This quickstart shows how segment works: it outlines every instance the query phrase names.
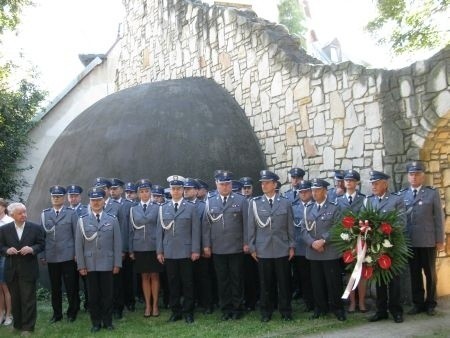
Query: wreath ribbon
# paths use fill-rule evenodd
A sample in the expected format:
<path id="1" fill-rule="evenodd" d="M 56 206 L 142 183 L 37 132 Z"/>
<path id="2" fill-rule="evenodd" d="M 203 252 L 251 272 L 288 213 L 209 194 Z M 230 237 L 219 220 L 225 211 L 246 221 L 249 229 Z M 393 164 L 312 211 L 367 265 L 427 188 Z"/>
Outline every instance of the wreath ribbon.
<path id="1" fill-rule="evenodd" d="M 367 245 L 365 241 L 363 241 L 361 234 L 359 234 L 357 240 L 356 248 L 357 252 L 357 261 L 348 283 L 344 292 L 341 299 L 348 299 L 350 292 L 356 289 L 360 280 L 362 272 L 362 265 L 364 261 L 367 248 Z"/>

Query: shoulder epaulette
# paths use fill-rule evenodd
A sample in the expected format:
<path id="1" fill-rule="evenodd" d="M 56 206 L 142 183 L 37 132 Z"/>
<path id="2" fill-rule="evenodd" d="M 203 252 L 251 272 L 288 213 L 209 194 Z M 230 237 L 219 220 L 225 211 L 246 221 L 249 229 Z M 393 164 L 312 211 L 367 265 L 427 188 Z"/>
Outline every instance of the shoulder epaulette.
<path id="1" fill-rule="evenodd" d="M 337 203 L 333 201 L 328 201 L 326 202 L 332 205 L 335 205 L 336 207 Z"/>
<path id="2" fill-rule="evenodd" d="M 53 209 L 51 208 L 47 208 L 42 211 L 43 212 L 51 211 Z"/>
<path id="3" fill-rule="evenodd" d="M 172 201 L 165 201 L 165 202 L 160 204 L 160 206 L 163 206 L 171 202 Z"/>
<path id="4" fill-rule="evenodd" d="M 114 218 L 117 218 L 117 216 L 113 214 L 107 212 L 106 214 Z"/>
<path id="5" fill-rule="evenodd" d="M 432 190 L 436 190 L 436 188 L 432 186 L 426 186 L 424 187 Z"/>
<path id="6" fill-rule="evenodd" d="M 372 194 L 367 196 L 365 197 L 367 198 L 371 198 L 376 196 Z"/>
<path id="7" fill-rule="evenodd" d="M 289 199 L 283 195 L 279 194 L 279 197 L 283 199 Z"/>
<path id="8" fill-rule="evenodd" d="M 404 188 L 400 190 L 398 191 L 400 192 L 404 192 L 408 190 L 408 188 Z"/>
<path id="9" fill-rule="evenodd" d="M 196 203 L 200 203 L 201 205 L 201 203 L 205 204 L 206 202 L 203 200 L 198 199 L 197 198 Z"/>
<path id="10" fill-rule="evenodd" d="M 79 218 L 83 218 L 87 216 L 89 216 L 89 215 L 87 212 L 86 214 L 80 215 Z"/>
<path id="11" fill-rule="evenodd" d="M 401 191 L 397 191 L 399 192 L 391 192 L 391 196 L 392 195 L 400 196 L 401 195 Z"/>
<path id="12" fill-rule="evenodd" d="M 262 196 L 256 196 L 258 197 L 253 197 L 252 200 L 256 201 L 262 198 Z"/>
<path id="13" fill-rule="evenodd" d="M 360 192 L 357 192 L 357 195 L 361 196 L 366 197 L 366 195 Z M 343 194 L 343 196 L 344 196 L 344 195 Z"/>

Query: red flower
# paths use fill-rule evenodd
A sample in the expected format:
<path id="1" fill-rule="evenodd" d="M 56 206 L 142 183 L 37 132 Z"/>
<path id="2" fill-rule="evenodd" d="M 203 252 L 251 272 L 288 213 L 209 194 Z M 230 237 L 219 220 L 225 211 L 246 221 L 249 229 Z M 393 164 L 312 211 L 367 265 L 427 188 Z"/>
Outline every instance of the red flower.
<path id="1" fill-rule="evenodd" d="M 381 268 L 386 270 L 390 268 L 391 264 L 391 258 L 387 255 L 381 255 L 378 260 L 378 263 Z"/>
<path id="2" fill-rule="evenodd" d="M 392 231 L 393 230 L 391 225 L 388 223 L 381 223 L 380 228 L 381 232 L 387 235 L 390 235 Z"/>
<path id="3" fill-rule="evenodd" d="M 342 257 L 344 262 L 347 264 L 351 263 L 354 259 L 354 257 L 352 251 L 353 250 L 348 250 L 344 252 L 343 251 L 343 255 Z"/>
<path id="4" fill-rule="evenodd" d="M 362 268 L 362 277 L 367 280 L 371 278 L 373 273 L 373 267 L 368 265 L 364 264 Z"/>
<path id="5" fill-rule="evenodd" d="M 350 216 L 347 216 L 342 219 L 342 223 L 345 229 L 346 228 L 352 228 L 354 226 L 355 220 L 354 218 Z"/>

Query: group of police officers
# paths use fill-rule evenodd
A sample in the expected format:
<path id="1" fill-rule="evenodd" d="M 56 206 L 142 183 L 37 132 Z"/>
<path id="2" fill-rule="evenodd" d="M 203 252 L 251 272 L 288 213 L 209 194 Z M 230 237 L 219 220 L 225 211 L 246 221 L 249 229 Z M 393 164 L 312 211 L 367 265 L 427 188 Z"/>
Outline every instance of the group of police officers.
<path id="1" fill-rule="evenodd" d="M 305 171 L 299 167 L 290 169 L 291 187 L 281 196 L 279 178 L 273 171 L 261 170 L 259 179 L 263 195 L 252 197 L 253 181 L 249 176 L 236 181 L 230 171 L 218 170 L 214 173 L 216 189 L 208 192 L 208 185 L 202 180 L 173 175 L 167 178 L 169 191 L 147 179 L 126 183 L 118 179 L 97 178 L 88 192 L 89 206 L 81 205 L 82 188 L 76 185 L 65 187 L 57 185 L 50 187 L 51 207 L 42 211 L 41 222 L 46 234 L 45 250 L 39 258 L 48 266 L 53 312 L 51 323 L 62 320 L 62 281 L 67 294 L 68 306 L 66 316 L 69 321 L 75 321 L 80 308 L 79 279 L 85 292 L 85 309 L 89 310 L 93 333 L 103 329 L 114 330 L 112 319 L 121 319 L 124 308 L 134 312 L 137 289 L 145 302 L 144 317 L 158 317 L 160 287 L 171 310 L 169 323 L 183 319 L 188 323 L 194 322 L 194 308 L 196 304 L 209 315 L 218 301 L 222 320 L 239 320 L 246 311 L 254 310 L 258 300 L 262 323 L 270 321 L 276 308 L 284 321 L 292 321 L 291 298 L 301 292 L 306 311 L 312 311 L 311 320 L 332 312 L 340 322 L 347 319 L 342 299 L 343 283 L 341 255 L 330 242 L 330 230 L 345 211 L 357 212 L 369 205 L 382 212 L 398 211 L 411 241 L 413 256 L 410 260 L 411 281 L 414 306 L 408 314 L 423 312 L 434 316 L 436 304 L 436 277 L 435 264 L 436 250 L 442 250 L 444 239 L 443 214 L 438 190 L 425 185 L 424 165 L 415 161 L 407 165 L 409 187 L 395 193 L 389 191 L 389 176 L 379 171 L 370 171 L 372 194 L 366 197 L 357 190 L 361 175 L 355 170 L 335 170 L 335 188 L 328 189 L 329 183 L 319 178 L 304 181 Z M 368 320 L 377 321 L 388 318 L 389 311 L 397 324 L 403 321 L 403 311 L 400 298 L 401 285 L 398 274 L 389 284 L 377 285 L 376 313 Z M 360 281 L 358 293 L 360 311 L 365 312 L 365 283 Z M 348 313 L 354 312 L 356 295 L 352 293 Z M 426 277 L 426 294 L 423 285 L 422 270 Z M 139 273 L 139 288 L 134 281 Z M 65 206 L 66 194 L 69 205 Z"/>

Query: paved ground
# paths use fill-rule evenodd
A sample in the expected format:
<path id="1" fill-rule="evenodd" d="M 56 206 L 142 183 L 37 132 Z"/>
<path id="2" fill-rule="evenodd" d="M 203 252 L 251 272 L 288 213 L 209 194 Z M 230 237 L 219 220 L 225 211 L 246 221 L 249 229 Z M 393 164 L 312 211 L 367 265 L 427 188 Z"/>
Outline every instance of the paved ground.
<path id="1" fill-rule="evenodd" d="M 437 312 L 435 316 L 431 317 L 425 314 L 421 314 L 413 316 L 409 315 L 404 315 L 405 323 L 397 324 L 390 319 L 374 323 L 369 323 L 352 328 L 347 328 L 344 330 L 338 330 L 334 332 L 330 332 L 317 335 L 307 336 L 310 337 L 343 337 L 347 338 L 358 337 L 375 337 L 380 338 L 387 337 L 391 338 L 404 337 L 450 337 L 450 296 L 439 298 L 438 303 Z"/>

